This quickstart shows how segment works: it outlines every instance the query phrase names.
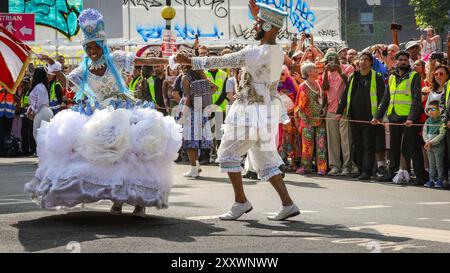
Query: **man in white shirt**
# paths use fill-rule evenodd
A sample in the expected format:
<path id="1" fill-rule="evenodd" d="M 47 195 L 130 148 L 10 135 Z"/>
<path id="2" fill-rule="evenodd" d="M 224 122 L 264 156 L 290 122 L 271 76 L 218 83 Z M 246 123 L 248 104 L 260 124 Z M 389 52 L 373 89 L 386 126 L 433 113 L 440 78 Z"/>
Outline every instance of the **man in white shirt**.
<path id="1" fill-rule="evenodd" d="M 192 65 L 194 70 L 204 70 L 214 68 L 242 68 L 242 73 L 235 101 L 228 110 L 224 128 L 224 134 L 218 153 L 218 160 L 222 172 L 228 172 L 235 194 L 235 202 L 230 210 L 218 218 L 225 220 L 235 220 L 252 210 L 252 206 L 246 197 L 243 187 L 241 169 L 241 156 L 248 153 L 249 158 L 262 180 L 269 180 L 279 195 L 283 206 L 276 215 L 267 217 L 271 220 L 280 221 L 300 214 L 298 207 L 294 204 L 290 197 L 282 177 L 279 167 L 283 162 L 276 148 L 275 141 L 279 123 L 283 121 L 290 121 L 279 97 L 277 87 L 284 59 L 281 47 L 276 44 L 276 38 L 286 19 L 286 13 L 261 3 L 256 4 L 256 0 L 250 0 L 249 8 L 256 21 L 255 25 L 257 32 L 256 39 L 260 41 L 260 46 L 248 46 L 239 52 L 219 57 L 209 57 L 189 58 L 180 54 L 175 58 L 179 64 Z"/>

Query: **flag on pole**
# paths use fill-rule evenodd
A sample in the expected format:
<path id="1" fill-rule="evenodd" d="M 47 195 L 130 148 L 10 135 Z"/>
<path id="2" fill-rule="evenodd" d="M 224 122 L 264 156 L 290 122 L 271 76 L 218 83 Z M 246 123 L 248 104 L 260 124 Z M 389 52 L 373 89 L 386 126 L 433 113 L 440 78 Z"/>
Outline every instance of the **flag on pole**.
<path id="1" fill-rule="evenodd" d="M 0 85 L 6 89 L 9 93 L 14 94 L 26 71 L 28 64 L 30 61 L 32 52 L 30 47 L 28 46 L 14 35 L 1 26 L 0 27 Z"/>

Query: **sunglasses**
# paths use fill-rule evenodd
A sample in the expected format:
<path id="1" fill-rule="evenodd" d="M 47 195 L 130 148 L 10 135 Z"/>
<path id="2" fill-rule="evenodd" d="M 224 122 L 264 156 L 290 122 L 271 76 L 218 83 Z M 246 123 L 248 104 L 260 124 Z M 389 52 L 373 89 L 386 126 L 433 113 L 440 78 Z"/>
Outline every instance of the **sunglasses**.
<path id="1" fill-rule="evenodd" d="M 446 73 L 442 72 L 435 72 L 434 75 L 437 76 L 442 76 Z"/>
<path id="2" fill-rule="evenodd" d="M 433 108 L 429 108 L 429 111 L 436 111 L 440 109 L 436 107 L 431 107 Z"/>

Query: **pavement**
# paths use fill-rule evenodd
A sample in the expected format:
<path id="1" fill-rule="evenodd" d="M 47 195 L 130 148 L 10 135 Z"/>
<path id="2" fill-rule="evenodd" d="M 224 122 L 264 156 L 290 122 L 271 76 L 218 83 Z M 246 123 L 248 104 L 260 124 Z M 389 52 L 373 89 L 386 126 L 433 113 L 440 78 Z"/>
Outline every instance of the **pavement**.
<path id="1" fill-rule="evenodd" d="M 203 166 L 202 177 L 196 180 L 183 178 L 181 174 L 189 168 L 185 165 L 177 165 L 175 169 L 176 180 L 170 198 L 170 208 L 163 210 L 147 208 L 147 217 L 143 219 L 131 217 L 132 206 L 125 206 L 123 216 L 113 216 L 108 213 L 111 203 L 105 200 L 94 204 L 87 204 L 70 209 L 48 210 L 39 209 L 24 192 L 24 184 L 32 179 L 37 166 L 37 160 L 33 158 L 0 158 L 0 252 L 176 252 L 189 253 L 210 252 L 253 253 L 257 252 L 294 253 L 324 252 L 355 253 L 450 252 L 450 191 L 397 185 L 391 183 L 365 182 L 337 177 L 304 176 L 288 173 L 285 179 L 290 194 L 303 213 L 289 221 L 275 222 L 269 221 L 265 218 L 279 209 L 280 203 L 275 191 L 268 182 L 244 180 L 246 193 L 253 206 L 253 211 L 236 221 L 221 221 L 216 216 L 227 211 L 232 206 L 233 192 L 226 174 L 221 174 L 215 165 Z"/>

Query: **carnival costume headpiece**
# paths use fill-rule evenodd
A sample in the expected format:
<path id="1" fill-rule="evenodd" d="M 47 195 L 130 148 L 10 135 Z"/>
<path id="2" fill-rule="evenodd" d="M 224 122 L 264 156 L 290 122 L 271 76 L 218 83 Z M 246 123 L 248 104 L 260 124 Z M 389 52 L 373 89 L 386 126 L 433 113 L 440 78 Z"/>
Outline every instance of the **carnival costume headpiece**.
<path id="1" fill-rule="evenodd" d="M 81 43 L 86 50 L 86 45 L 91 42 L 96 42 L 102 49 L 102 58 L 97 63 L 101 62 L 100 64 L 106 64 L 109 70 L 113 75 L 119 87 L 119 91 L 124 94 L 130 95 L 130 91 L 127 89 L 120 72 L 119 72 L 109 51 L 107 44 L 107 36 L 105 30 L 105 25 L 102 14 L 98 11 L 94 9 L 85 9 L 80 13 L 78 20 L 79 25 L 82 30 L 84 35 L 84 39 Z M 83 71 L 83 77 L 82 86 L 80 86 L 80 90 L 76 96 L 76 100 L 79 101 L 83 99 L 83 94 L 88 96 L 90 100 L 95 100 L 95 95 L 88 83 L 88 72 L 90 66 L 98 66 L 100 65 L 93 62 L 90 58 L 86 56 L 81 64 Z"/>
<path id="2" fill-rule="evenodd" d="M 258 16 L 260 19 L 264 21 L 263 26 L 263 30 L 267 32 L 271 30 L 273 26 L 281 29 L 283 26 L 285 19 L 288 15 L 287 12 L 275 8 L 263 3 L 257 3 L 257 5 L 260 9 Z"/>

